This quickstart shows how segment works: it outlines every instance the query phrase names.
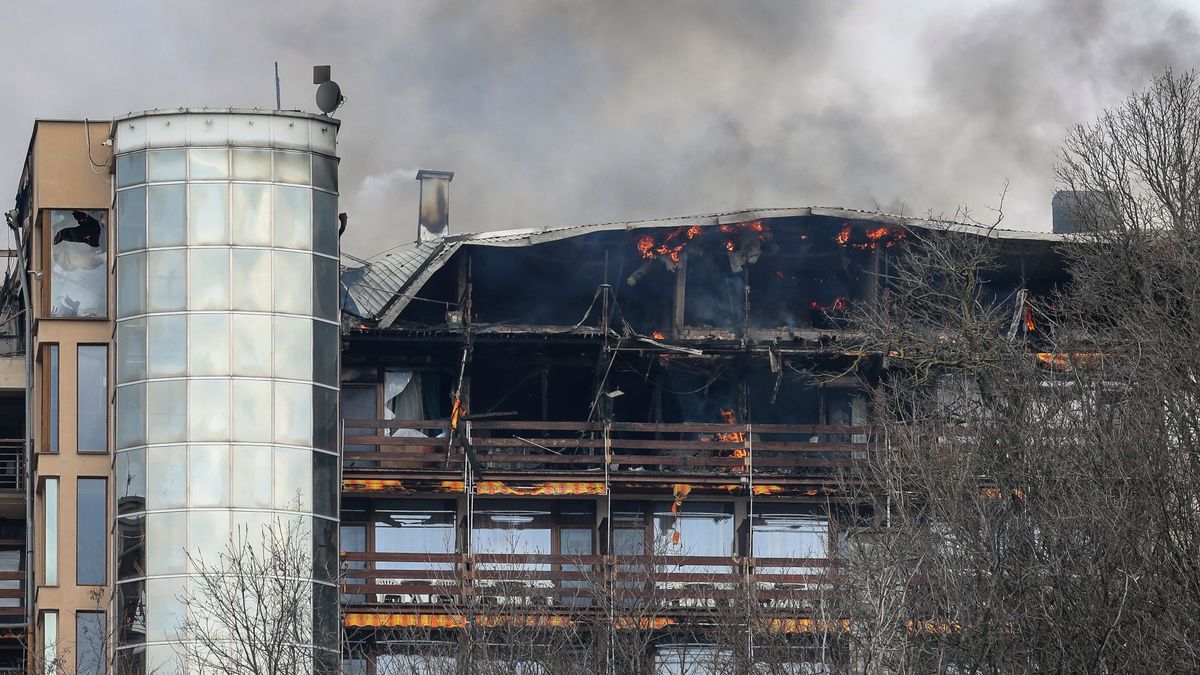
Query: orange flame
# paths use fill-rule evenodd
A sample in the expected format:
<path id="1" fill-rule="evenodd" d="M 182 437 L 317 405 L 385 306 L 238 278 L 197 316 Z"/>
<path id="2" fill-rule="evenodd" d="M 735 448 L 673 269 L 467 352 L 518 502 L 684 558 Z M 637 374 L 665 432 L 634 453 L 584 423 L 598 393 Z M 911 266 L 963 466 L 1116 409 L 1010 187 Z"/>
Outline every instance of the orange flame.
<path id="1" fill-rule="evenodd" d="M 462 411 L 461 397 L 456 395 L 452 403 L 452 410 L 450 420 L 450 425 L 451 429 L 457 430 L 459 421 Z"/>
<path id="2" fill-rule="evenodd" d="M 672 492 L 674 499 L 671 508 L 671 512 L 674 518 L 678 519 L 678 514 L 683 502 L 692 490 L 692 486 L 688 484 L 674 484 Z M 673 530 L 671 539 L 673 544 L 679 544 L 681 539 L 681 534 L 676 526 L 673 523 L 672 528 Z"/>
<path id="3" fill-rule="evenodd" d="M 661 340 L 665 339 L 665 335 L 662 332 L 658 331 L 653 331 L 652 333 L 652 337 L 657 340 Z"/>
<path id="4" fill-rule="evenodd" d="M 831 305 L 825 306 L 822 305 L 816 300 L 811 301 L 810 306 L 813 310 L 824 311 L 841 311 L 847 309 L 848 305 L 848 300 L 844 297 L 837 297 Z"/>
<path id="5" fill-rule="evenodd" d="M 1024 319 L 1026 330 L 1032 332 L 1037 330 L 1037 326 L 1034 318 L 1032 304 L 1027 301 L 1025 304 L 1024 313 Z"/>
<path id="6" fill-rule="evenodd" d="M 836 244 L 862 250 L 869 250 L 876 249 L 881 245 L 885 248 L 891 248 L 907 237 L 907 231 L 901 228 L 892 229 L 882 226 L 867 230 L 865 234 L 866 241 L 859 241 L 851 242 L 853 233 L 852 226 L 847 223 L 838 233 L 835 237 Z"/>
<path id="7" fill-rule="evenodd" d="M 673 262 L 679 262 L 681 253 L 686 246 L 688 242 L 700 235 L 702 231 L 699 226 L 691 226 L 678 228 L 672 231 L 660 242 L 656 242 L 652 235 L 644 235 L 637 240 L 636 245 L 641 257 L 645 259 L 652 260 L 665 255 Z"/>
<path id="8" fill-rule="evenodd" d="M 725 442 L 729 442 L 744 443 L 746 439 L 745 434 L 741 432 L 719 432 L 714 435 L 718 441 Z M 722 409 L 720 413 L 724 424 L 732 425 L 737 424 L 737 420 L 732 409 Z M 745 447 L 733 449 L 730 456 L 740 459 L 746 459 L 749 455 L 749 450 Z M 738 471 L 742 468 L 736 466 L 728 468 L 731 471 Z"/>
<path id="9" fill-rule="evenodd" d="M 735 235 L 741 232 L 748 232 L 755 233 L 760 241 L 765 241 L 769 238 L 770 232 L 768 228 L 764 225 L 761 219 L 734 224 L 723 224 L 718 229 L 725 235 Z M 727 236 L 724 246 L 727 251 L 734 251 L 739 247 L 731 236 Z"/>

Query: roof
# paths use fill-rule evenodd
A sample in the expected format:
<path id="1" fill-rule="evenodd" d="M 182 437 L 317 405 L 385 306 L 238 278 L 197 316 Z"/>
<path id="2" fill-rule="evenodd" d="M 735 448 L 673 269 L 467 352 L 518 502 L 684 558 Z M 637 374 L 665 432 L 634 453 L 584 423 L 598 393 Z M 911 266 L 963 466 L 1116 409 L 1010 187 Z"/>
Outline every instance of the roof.
<path id="1" fill-rule="evenodd" d="M 877 223 L 899 227 L 962 232 L 1001 240 L 1035 242 L 1051 244 L 1068 240 L 1072 236 L 1048 232 L 1008 230 L 966 223 L 914 218 L 835 207 L 799 207 L 754 209 L 650 220 L 520 229 L 452 235 L 442 239 L 403 246 L 361 267 L 348 269 L 342 274 L 343 308 L 358 316 L 376 321 L 382 329 L 390 326 L 411 300 L 418 289 L 463 246 L 525 247 L 595 233 L 669 227 L 708 227 L 764 219 L 814 216 Z"/>

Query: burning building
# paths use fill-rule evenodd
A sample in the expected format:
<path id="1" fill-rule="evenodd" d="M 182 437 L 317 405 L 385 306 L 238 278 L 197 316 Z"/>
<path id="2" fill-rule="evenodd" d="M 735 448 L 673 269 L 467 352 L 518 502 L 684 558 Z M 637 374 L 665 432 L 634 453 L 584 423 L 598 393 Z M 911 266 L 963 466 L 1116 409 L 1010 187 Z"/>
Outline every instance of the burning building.
<path id="1" fill-rule="evenodd" d="M 582 623 L 591 611 L 609 628 L 637 623 L 657 636 L 644 645 L 644 667 L 672 673 L 676 658 L 715 663 L 719 651 L 686 627 L 711 621 L 712 610 L 751 588 L 757 603 L 777 611 L 770 623 L 787 634 L 818 631 L 812 609 L 845 541 L 831 516 L 850 507 L 838 485 L 874 439 L 866 391 L 881 367 L 879 360 L 851 376 L 817 379 L 810 373 L 846 371 L 858 354 L 846 318 L 858 308 L 886 302 L 886 276 L 893 257 L 907 242 L 953 230 L 991 239 L 1003 264 L 988 280 L 990 291 L 1014 303 L 1014 332 L 1035 336 L 1034 302 L 1062 280 L 1056 235 L 993 230 L 838 209 L 800 208 L 734 212 L 691 218 L 430 237 L 342 274 L 343 331 L 341 409 L 344 427 L 341 542 L 347 573 L 342 597 L 344 624 L 368 644 L 396 644 L 398 629 L 410 644 L 443 645 L 442 659 L 455 651 L 465 621 L 488 622 L 520 605 L 528 615 Z M 354 664 L 402 658 L 382 649 L 347 652 Z M 795 639 L 797 664 L 812 658 L 806 639 Z M 649 571 L 654 577 L 631 580 L 631 570 Z M 655 607 L 651 619 L 627 609 Z"/>
<path id="2" fill-rule="evenodd" d="M 882 355 L 862 354 L 850 321 L 855 312 L 888 302 L 887 275 L 901 249 L 951 230 L 986 239 L 998 255 L 987 289 L 1012 307 L 1011 335 L 1037 343 L 1042 299 L 1063 277 L 1057 234 L 1014 232 L 824 208 L 756 210 L 653 221 L 450 235 L 448 171 L 423 171 L 416 242 L 364 264 L 339 268 L 337 120 L 303 113 L 204 109 L 136 113 L 110 123 L 41 121 L 36 125 L 9 224 L 18 244 L 0 292 L 0 423 L 0 669 L 53 670 L 70 658 L 78 672 L 183 672 L 175 656 L 185 615 L 180 596 L 196 583 L 192 556 L 220 555 L 232 533 L 298 521 L 312 572 L 291 576 L 310 589 L 297 622 L 314 671 L 336 671 L 339 620 L 346 672 L 488 672 L 478 660 L 522 660 L 517 645 L 535 645 L 572 661 L 562 672 L 694 672 L 685 662 L 716 672 L 724 651 L 713 631 L 740 626 L 786 652 L 790 672 L 805 672 L 820 641 L 837 660 L 843 621 L 813 611 L 838 571 L 845 536 L 836 517 L 854 508 L 842 487 L 876 438 L 866 391 L 885 370 Z M 1050 369 L 1081 362 L 1048 352 L 1036 357 Z"/>

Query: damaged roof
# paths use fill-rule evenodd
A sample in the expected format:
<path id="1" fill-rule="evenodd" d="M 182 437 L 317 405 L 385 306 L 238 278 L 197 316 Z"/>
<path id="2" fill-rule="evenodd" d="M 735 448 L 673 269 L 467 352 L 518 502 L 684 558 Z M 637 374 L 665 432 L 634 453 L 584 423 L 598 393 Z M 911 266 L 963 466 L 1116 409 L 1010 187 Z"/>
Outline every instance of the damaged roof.
<path id="1" fill-rule="evenodd" d="M 409 303 L 419 289 L 463 246 L 525 247 L 600 232 L 676 227 L 710 227 L 762 219 L 787 218 L 815 216 L 929 230 L 962 232 L 997 239 L 1051 244 L 1069 240 L 1072 236 L 1047 232 L 1009 230 L 958 222 L 912 218 L 836 207 L 798 207 L 742 210 L 710 214 L 637 221 L 520 229 L 452 235 L 442 239 L 402 246 L 365 265 L 343 271 L 341 279 L 342 309 L 354 315 L 374 321 L 382 328 L 389 327 Z"/>

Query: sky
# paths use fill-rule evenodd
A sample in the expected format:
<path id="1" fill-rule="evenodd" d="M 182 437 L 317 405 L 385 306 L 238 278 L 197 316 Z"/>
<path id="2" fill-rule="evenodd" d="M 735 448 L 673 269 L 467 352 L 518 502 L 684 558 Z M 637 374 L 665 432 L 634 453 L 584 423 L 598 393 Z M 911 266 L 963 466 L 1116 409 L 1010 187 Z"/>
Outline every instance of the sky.
<path id="1" fill-rule="evenodd" d="M 1001 228 L 1048 230 L 1055 147 L 1072 124 L 1088 121 L 1166 68 L 1191 69 L 1200 62 L 1200 0 L 859 1 L 743 0 L 399 0 L 236 2 L 0 0 L 0 38 L 5 46 L 0 85 L 8 93 L 0 144 L 0 183 L 14 192 L 34 118 L 104 118 L 156 107 L 274 107 L 273 62 L 279 61 L 283 108 L 316 112 L 310 66 L 329 63 L 348 101 L 334 115 L 341 120 L 341 210 L 350 213 L 342 250 L 366 258 L 416 238 L 417 168 L 452 170 L 451 232 L 648 219 L 760 207 L 833 206 L 946 217 L 958 214 L 993 223 L 1006 185 Z"/>

